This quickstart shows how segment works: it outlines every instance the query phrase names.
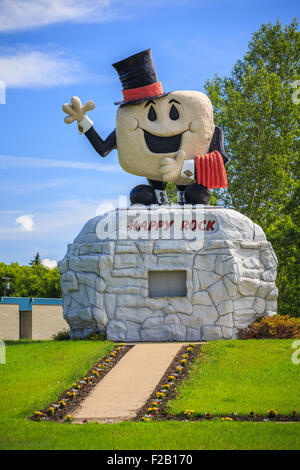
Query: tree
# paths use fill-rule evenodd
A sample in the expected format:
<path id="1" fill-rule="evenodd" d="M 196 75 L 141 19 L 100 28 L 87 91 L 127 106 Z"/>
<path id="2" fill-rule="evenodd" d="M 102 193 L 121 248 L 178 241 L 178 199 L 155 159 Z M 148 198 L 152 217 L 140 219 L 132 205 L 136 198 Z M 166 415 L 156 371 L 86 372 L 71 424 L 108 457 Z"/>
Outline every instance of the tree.
<path id="1" fill-rule="evenodd" d="M 41 265 L 21 266 L 17 263 L 12 263 L 8 265 L 0 262 L 0 280 L 2 276 L 8 276 L 10 279 L 10 286 L 9 295 L 17 297 L 31 297 L 54 298 L 61 298 L 60 275 L 57 268 L 49 269 Z M 3 282 L 1 282 L 1 292 L 3 292 Z"/>
<path id="2" fill-rule="evenodd" d="M 31 262 L 29 263 L 31 266 L 36 265 L 41 265 L 42 263 L 41 264 L 41 259 L 38 251 L 35 256 Z"/>
<path id="3" fill-rule="evenodd" d="M 300 34 L 297 30 L 298 23 L 295 18 L 291 24 L 283 27 L 279 21 L 274 24 L 264 24 L 253 35 L 244 58 L 235 64 L 229 77 L 216 76 L 206 83 L 206 90 L 215 108 L 215 122 L 223 127 L 225 135 L 225 147 L 230 159 L 226 167 L 229 185 L 228 190 L 213 190 L 218 202 L 243 213 L 262 226 L 273 245 L 279 258 L 278 275 L 279 299 L 279 310 L 283 309 L 285 313 L 299 314 L 294 312 L 296 291 L 293 291 L 297 281 L 297 271 L 296 266 L 299 261 L 296 242 L 296 225 L 299 220 L 296 201 L 299 188 L 297 177 L 299 170 L 299 147 L 298 126 L 300 114 L 300 104 L 291 98 L 295 92 L 294 86 L 300 75 L 299 51 L 300 47 Z"/>

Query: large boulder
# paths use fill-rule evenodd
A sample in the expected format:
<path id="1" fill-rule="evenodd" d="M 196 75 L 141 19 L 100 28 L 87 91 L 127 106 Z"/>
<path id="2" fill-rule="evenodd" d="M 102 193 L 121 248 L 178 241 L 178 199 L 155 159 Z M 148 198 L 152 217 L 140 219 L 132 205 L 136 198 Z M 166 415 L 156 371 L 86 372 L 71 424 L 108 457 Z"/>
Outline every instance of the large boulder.
<path id="1" fill-rule="evenodd" d="M 93 332 L 106 332 L 109 339 L 117 341 L 187 341 L 224 339 L 236 337 L 238 329 L 246 327 L 256 318 L 263 315 L 275 315 L 277 307 L 277 289 L 275 285 L 277 261 L 276 256 L 262 229 L 245 216 L 233 210 L 219 207 L 199 207 L 189 210 L 180 206 L 158 207 L 152 211 L 141 207 L 136 214 L 129 214 L 125 208 L 89 220 L 69 248 L 60 265 L 64 318 L 70 324 L 72 338 L 84 337 Z"/>

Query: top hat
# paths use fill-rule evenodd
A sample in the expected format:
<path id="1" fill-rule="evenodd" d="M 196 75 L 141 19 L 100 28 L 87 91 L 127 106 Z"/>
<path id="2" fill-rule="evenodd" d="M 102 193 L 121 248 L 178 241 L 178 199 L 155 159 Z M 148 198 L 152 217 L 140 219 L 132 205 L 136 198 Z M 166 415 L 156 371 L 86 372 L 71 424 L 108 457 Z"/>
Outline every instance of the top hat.
<path id="1" fill-rule="evenodd" d="M 114 103 L 114 104 L 119 105 L 134 104 L 148 100 L 152 98 L 157 98 L 168 94 L 163 92 L 162 84 L 158 80 L 152 57 L 152 49 L 147 49 L 131 56 L 121 61 L 114 63 L 113 66 L 117 72 L 122 85 L 123 101 Z"/>

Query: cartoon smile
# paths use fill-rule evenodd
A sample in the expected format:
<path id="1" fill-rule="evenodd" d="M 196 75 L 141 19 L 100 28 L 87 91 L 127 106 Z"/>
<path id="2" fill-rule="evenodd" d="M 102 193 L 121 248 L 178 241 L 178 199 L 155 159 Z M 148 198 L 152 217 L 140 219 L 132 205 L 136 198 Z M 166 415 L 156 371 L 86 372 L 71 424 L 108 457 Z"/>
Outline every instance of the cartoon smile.
<path id="1" fill-rule="evenodd" d="M 177 152 L 181 144 L 182 133 L 173 136 L 165 137 L 154 135 L 150 133 L 143 129 L 144 133 L 145 141 L 149 150 L 153 153 L 168 153 Z"/>

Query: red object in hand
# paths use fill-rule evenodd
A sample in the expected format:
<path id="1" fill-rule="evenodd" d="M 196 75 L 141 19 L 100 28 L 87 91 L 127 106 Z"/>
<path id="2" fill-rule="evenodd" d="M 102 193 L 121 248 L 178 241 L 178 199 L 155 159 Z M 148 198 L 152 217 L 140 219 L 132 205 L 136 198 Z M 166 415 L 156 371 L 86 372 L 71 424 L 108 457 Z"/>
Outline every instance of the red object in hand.
<path id="1" fill-rule="evenodd" d="M 214 188 L 225 188 L 228 186 L 227 181 L 227 177 L 222 156 L 220 154 L 218 151 L 213 151 L 213 152 L 195 157 L 196 177 L 197 183 L 207 187 L 208 190 Z"/>

